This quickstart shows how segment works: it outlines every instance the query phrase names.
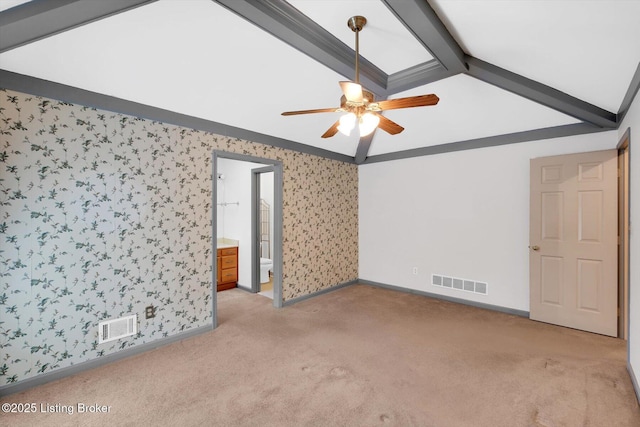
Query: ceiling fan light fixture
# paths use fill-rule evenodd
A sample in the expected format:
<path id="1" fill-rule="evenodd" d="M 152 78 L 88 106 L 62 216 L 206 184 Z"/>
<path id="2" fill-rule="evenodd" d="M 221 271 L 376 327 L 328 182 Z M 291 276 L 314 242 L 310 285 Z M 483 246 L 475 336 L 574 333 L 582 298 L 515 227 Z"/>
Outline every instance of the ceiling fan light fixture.
<path id="1" fill-rule="evenodd" d="M 373 93 L 365 90 L 359 82 L 359 33 L 367 23 L 366 17 L 354 16 L 347 21 L 348 26 L 355 34 L 355 81 L 339 81 L 343 94 L 340 99 L 340 106 L 336 108 L 329 108 L 283 112 L 283 116 L 328 112 L 340 112 L 345 114 L 320 136 L 323 138 L 330 138 L 340 132 L 348 137 L 356 124 L 358 124 L 360 138 L 371 134 L 378 127 L 392 136 L 402 132 L 404 128 L 379 113 L 387 110 L 436 105 L 440 99 L 434 94 L 399 98 L 375 102 L 375 97 Z"/>
<path id="2" fill-rule="evenodd" d="M 359 121 L 359 125 L 360 137 L 368 135 L 374 131 L 377 127 L 380 121 L 379 117 L 377 115 L 370 113 L 365 113 L 360 117 Z"/>
<path id="3" fill-rule="evenodd" d="M 351 112 L 342 116 L 339 120 L 340 124 L 337 129 L 344 135 L 349 136 L 352 130 L 355 126 L 356 120 L 356 115 Z"/>

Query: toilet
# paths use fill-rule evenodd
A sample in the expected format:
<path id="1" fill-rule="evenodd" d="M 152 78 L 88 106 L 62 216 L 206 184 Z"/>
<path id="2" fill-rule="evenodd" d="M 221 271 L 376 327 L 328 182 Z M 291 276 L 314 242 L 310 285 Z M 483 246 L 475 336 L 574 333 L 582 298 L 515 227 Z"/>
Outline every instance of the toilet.
<path id="1" fill-rule="evenodd" d="M 270 278 L 269 277 L 269 271 L 272 270 L 273 266 L 273 261 L 270 259 L 264 258 L 260 258 L 260 283 L 265 283 L 269 282 Z"/>

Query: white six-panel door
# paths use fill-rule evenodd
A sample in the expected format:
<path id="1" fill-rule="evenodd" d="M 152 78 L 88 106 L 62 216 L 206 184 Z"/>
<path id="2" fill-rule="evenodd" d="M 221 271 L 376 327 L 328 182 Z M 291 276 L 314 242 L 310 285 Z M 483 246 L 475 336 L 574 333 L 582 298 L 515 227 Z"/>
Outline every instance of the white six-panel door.
<path id="1" fill-rule="evenodd" d="M 530 223 L 530 319 L 617 337 L 617 150 L 595 152 L 531 159 Z"/>

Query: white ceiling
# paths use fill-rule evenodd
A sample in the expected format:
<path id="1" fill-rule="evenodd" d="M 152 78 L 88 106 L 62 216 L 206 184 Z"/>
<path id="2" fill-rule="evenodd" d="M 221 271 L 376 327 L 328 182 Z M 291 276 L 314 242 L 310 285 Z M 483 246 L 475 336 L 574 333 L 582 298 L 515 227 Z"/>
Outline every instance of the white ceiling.
<path id="1" fill-rule="evenodd" d="M 640 0 L 603 0 L 599 1 L 559 0 L 552 1 L 528 0 L 509 1 L 501 0 L 429 0 L 431 4 L 464 51 L 478 58 L 555 88 L 612 112 L 617 112 L 640 59 Z"/>
<path id="2" fill-rule="evenodd" d="M 355 78 L 351 75 L 342 75 L 212 0 L 160 0 L 0 53 L 1 69 L 176 112 L 355 157 L 359 142 L 357 135 L 320 139 L 320 135 L 339 118 L 339 112 L 283 117 L 279 113 L 292 110 L 337 107 L 341 93 L 338 81 Z M 430 5 L 465 54 L 545 85 L 614 114 L 618 113 L 640 61 L 640 0 L 606 0 L 506 1 L 488 0 L 428 0 Z M 465 74 L 458 74 L 389 96 L 392 98 L 434 93 L 441 98 L 437 106 L 389 111 L 385 115 L 406 128 L 404 132 L 393 137 L 378 129 L 373 138 L 368 156 L 577 123 L 581 120 Z M 434 60 L 432 54 L 380 0 L 289 0 L 290 4 L 353 49 L 354 33 L 346 26 L 347 19 L 354 14 L 364 15 L 369 21 L 360 35 L 360 54 L 388 75 Z M 0 0 L 0 10 L 14 2 Z"/>
<path id="3" fill-rule="evenodd" d="M 320 25 L 350 47 L 355 49 L 355 37 L 353 32 L 347 25 L 348 18 L 357 15 L 365 16 L 368 22 L 360 36 L 360 54 L 375 64 L 388 74 L 391 74 L 433 59 L 432 55 L 425 48 L 405 27 L 382 2 L 367 0 L 352 1 L 330 0 L 290 0 L 289 3 Z"/>

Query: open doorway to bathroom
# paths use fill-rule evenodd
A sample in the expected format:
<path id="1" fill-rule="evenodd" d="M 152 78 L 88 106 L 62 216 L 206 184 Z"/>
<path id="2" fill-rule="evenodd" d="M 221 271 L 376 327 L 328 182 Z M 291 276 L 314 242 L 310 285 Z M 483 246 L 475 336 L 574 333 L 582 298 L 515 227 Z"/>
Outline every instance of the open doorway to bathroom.
<path id="1" fill-rule="evenodd" d="M 261 292 L 261 266 L 268 269 L 272 290 L 269 296 L 273 298 L 273 307 L 282 307 L 282 215 L 283 208 L 282 179 L 282 163 L 275 160 L 214 150 L 213 155 L 213 181 L 212 204 L 215 208 L 212 224 L 212 312 L 213 326 L 217 328 L 218 318 L 218 292 L 230 285 L 254 293 Z M 269 205 L 268 229 L 263 230 L 269 234 L 262 233 L 261 212 L 262 200 Z"/>
<path id="2" fill-rule="evenodd" d="M 252 291 L 273 299 L 274 295 L 273 279 L 273 260 L 274 248 L 273 241 L 274 217 L 273 213 L 274 199 L 274 166 L 265 167 L 252 169 L 251 189 L 252 193 L 252 240 L 254 244 L 252 254 L 252 265 L 253 269 L 252 282 Z"/>

